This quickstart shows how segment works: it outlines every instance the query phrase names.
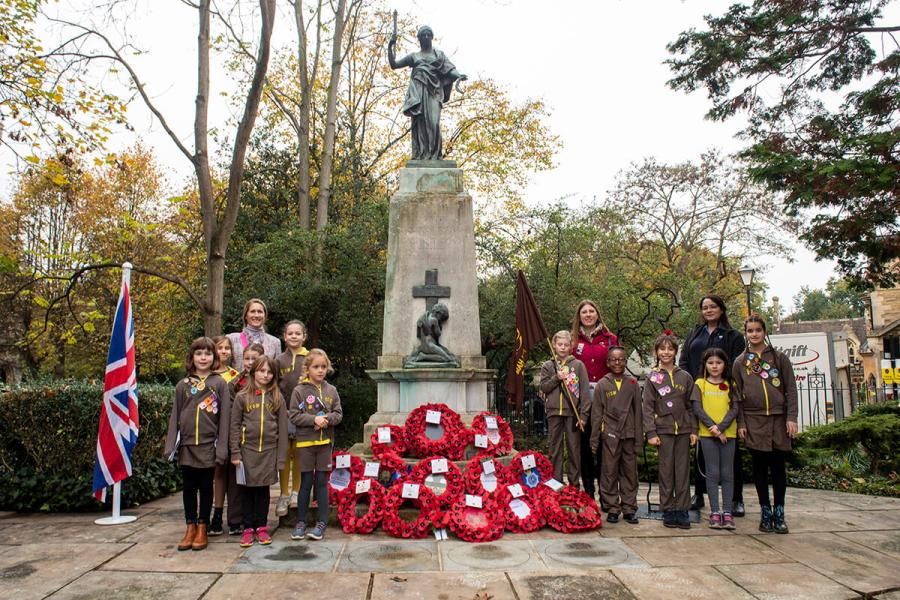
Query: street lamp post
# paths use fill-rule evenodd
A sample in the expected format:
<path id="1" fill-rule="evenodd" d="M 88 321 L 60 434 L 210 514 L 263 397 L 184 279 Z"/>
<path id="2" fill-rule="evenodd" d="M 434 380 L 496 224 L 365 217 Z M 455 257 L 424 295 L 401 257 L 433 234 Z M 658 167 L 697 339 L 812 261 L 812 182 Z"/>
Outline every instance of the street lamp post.
<path id="1" fill-rule="evenodd" d="M 751 313 L 751 288 L 755 272 L 755 269 L 747 265 L 739 267 L 739 274 L 746 290 L 747 312 L 749 317 Z"/>

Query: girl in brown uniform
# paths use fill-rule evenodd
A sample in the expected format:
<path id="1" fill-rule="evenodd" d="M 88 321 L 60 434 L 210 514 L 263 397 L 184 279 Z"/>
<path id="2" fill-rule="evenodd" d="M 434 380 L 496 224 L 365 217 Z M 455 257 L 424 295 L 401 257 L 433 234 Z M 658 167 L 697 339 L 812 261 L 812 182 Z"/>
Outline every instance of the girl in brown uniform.
<path id="1" fill-rule="evenodd" d="M 546 396 L 545 403 L 549 433 L 549 450 L 556 480 L 563 482 L 563 449 L 564 440 L 568 453 L 568 484 L 578 487 L 580 480 L 581 437 L 578 429 L 584 429 L 584 415 L 588 414 L 590 405 L 589 382 L 588 374 L 583 363 L 571 355 L 571 333 L 564 330 L 556 333 L 551 340 L 555 356 L 542 365 L 540 375 L 540 389 Z"/>
<path id="2" fill-rule="evenodd" d="M 643 445 L 641 394 L 635 378 L 624 375 L 627 357 L 625 349 L 620 346 L 614 346 L 609 349 L 607 360 L 610 372 L 601 379 L 595 389 L 591 414 L 592 425 L 591 446 L 593 453 L 602 445 L 601 488 L 601 506 L 608 513 L 607 522 L 617 523 L 621 512 L 628 523 L 637 524 L 637 449 Z"/>
<path id="3" fill-rule="evenodd" d="M 305 359 L 306 378 L 293 390 L 290 406 L 289 418 L 296 427 L 295 457 L 299 462 L 301 473 L 301 484 L 298 502 L 298 521 L 290 537 L 295 540 L 309 538 L 319 540 L 324 537 L 329 509 L 328 499 L 327 478 L 330 471 L 334 437 L 334 427 L 342 421 L 342 411 L 340 397 L 335 387 L 325 380 L 326 375 L 333 370 L 329 358 L 323 350 L 313 348 Z M 313 483 L 320 517 L 314 528 L 307 532 L 306 520 Z"/>
<path id="4" fill-rule="evenodd" d="M 733 369 L 733 376 L 742 401 L 738 414 L 738 435 L 744 439 L 752 457 L 754 481 L 761 509 L 760 531 L 767 532 L 788 533 L 784 512 L 786 485 L 785 459 L 791 448 L 791 440 L 798 432 L 798 407 L 796 381 L 789 358 L 772 347 L 767 341 L 766 325 L 762 317 L 754 312 L 745 322 L 744 327 L 749 348 L 736 359 Z M 774 511 L 771 504 L 768 489 L 770 472 L 774 496 Z"/>
<path id="5" fill-rule="evenodd" d="M 230 427 L 231 462 L 243 474 L 245 481 L 240 485 L 244 518 L 244 529 L 240 543 L 242 547 L 252 546 L 255 537 L 260 544 L 265 545 L 272 543 L 266 527 L 269 502 L 269 486 L 277 482 L 279 470 L 283 468 L 288 447 L 287 428 L 287 410 L 278 386 L 277 365 L 273 358 L 263 355 L 250 367 L 250 378 L 245 389 L 238 394 L 232 408 Z"/>
<path id="6" fill-rule="evenodd" d="M 213 498 L 213 481 L 215 465 L 226 462 L 228 451 L 228 428 L 230 405 L 229 389 L 223 378 L 214 371 L 218 368 L 214 343 L 209 337 L 200 337 L 193 341 L 185 361 L 185 369 L 188 375 L 176 385 L 165 448 L 165 456 L 177 459 L 182 471 L 183 481 L 183 502 L 187 528 L 177 550 L 204 550 L 208 544 L 207 530 Z"/>
<path id="7" fill-rule="evenodd" d="M 279 385 L 282 396 L 288 403 L 294 389 L 302 378 L 304 370 L 303 366 L 306 356 L 309 352 L 304 345 L 307 338 L 306 325 L 298 320 L 291 320 L 285 325 L 283 336 L 287 349 L 276 358 L 279 369 Z M 286 515 L 289 509 L 297 507 L 301 475 L 298 461 L 295 460 L 295 452 L 288 452 L 287 460 L 284 468 L 280 473 L 280 490 L 281 494 L 276 505 L 276 515 L 280 517 Z M 288 422 L 289 447 L 294 448 L 296 430 L 294 425 Z"/>
<path id="8" fill-rule="evenodd" d="M 242 520 L 238 488 L 234 480 L 234 466 L 228 463 L 215 466 L 214 485 L 213 513 L 208 530 L 208 535 L 213 536 L 223 535 L 223 510 L 227 491 L 229 509 L 228 514 L 229 534 L 240 534 L 240 525 Z M 231 342 L 227 336 L 221 335 L 212 338 L 215 345 L 219 366 L 217 372 L 229 385 L 241 374 L 231 366 L 233 351 Z M 232 399 L 235 394 L 230 388 Z"/>
<path id="9" fill-rule="evenodd" d="M 688 372 L 674 365 L 679 343 L 670 331 L 666 331 L 655 341 L 654 350 L 657 360 L 657 367 L 650 372 L 643 389 L 643 422 L 649 444 L 657 447 L 659 458 L 659 483 L 660 509 L 663 513 L 663 524 L 668 527 L 690 528 L 689 510 L 690 502 L 690 447 L 697 443 L 698 424 L 692 410 L 690 398 L 693 382 Z"/>

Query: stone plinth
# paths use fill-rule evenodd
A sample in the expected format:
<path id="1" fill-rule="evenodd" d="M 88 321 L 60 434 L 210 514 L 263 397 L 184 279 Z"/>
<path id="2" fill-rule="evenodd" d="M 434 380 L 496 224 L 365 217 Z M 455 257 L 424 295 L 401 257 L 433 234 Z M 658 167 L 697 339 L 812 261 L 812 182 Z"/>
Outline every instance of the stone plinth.
<path id="1" fill-rule="evenodd" d="M 472 198 L 465 190 L 462 171 L 451 161 L 414 161 L 399 172 L 399 189 L 390 202 L 382 349 L 376 369 L 367 372 L 377 382 L 378 396 L 377 411 L 364 427 L 364 442 L 354 450 L 370 453 L 370 436 L 378 425 L 404 423 L 410 411 L 425 403 L 444 403 L 459 414 L 465 423 L 470 423 L 474 416 L 489 407 L 488 384 L 496 375 L 495 371 L 486 369 L 481 349 Z M 461 368 L 424 368 L 404 369 L 405 360 L 418 346 L 416 320 L 436 301 L 448 306 L 449 316 L 441 331 L 440 343 L 459 358 Z"/>

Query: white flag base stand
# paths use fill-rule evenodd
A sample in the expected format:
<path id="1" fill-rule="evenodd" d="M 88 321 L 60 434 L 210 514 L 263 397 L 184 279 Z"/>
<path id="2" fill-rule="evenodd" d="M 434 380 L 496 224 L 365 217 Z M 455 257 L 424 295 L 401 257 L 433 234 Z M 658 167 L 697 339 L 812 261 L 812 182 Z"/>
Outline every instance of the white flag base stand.
<path id="1" fill-rule="evenodd" d="M 113 511 L 112 516 L 100 518 L 95 520 L 95 524 L 102 525 L 114 525 L 128 523 L 135 521 L 138 517 L 130 515 L 121 515 L 121 482 L 116 482 L 113 487 Z"/>

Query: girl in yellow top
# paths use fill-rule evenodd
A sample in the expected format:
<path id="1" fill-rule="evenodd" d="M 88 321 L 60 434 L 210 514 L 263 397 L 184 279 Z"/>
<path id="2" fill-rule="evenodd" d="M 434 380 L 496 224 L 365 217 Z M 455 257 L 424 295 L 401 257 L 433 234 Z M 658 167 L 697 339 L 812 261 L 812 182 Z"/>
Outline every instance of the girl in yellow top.
<path id="1" fill-rule="evenodd" d="M 691 397 L 695 414 L 699 421 L 700 442 L 705 460 L 707 488 L 710 502 L 709 528 L 736 529 L 731 512 L 734 488 L 734 475 L 733 468 L 737 429 L 735 420 L 738 414 L 738 398 L 731 378 L 727 354 L 720 348 L 710 347 L 702 354 L 701 361 L 704 376 L 696 380 Z M 718 492 L 720 485 L 722 489 L 722 506 L 725 510 L 720 513 Z"/>

